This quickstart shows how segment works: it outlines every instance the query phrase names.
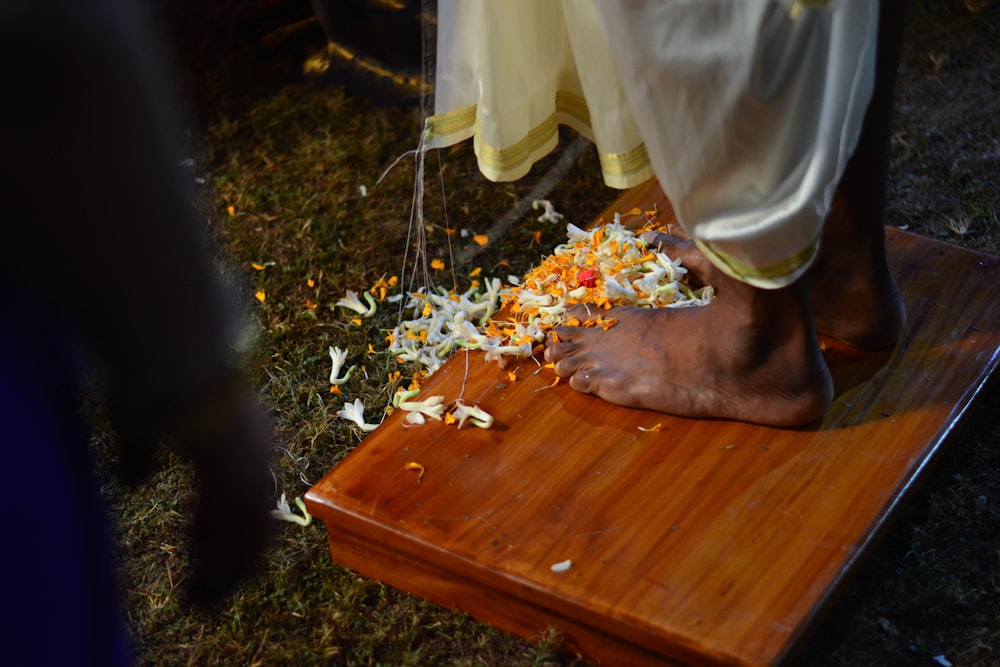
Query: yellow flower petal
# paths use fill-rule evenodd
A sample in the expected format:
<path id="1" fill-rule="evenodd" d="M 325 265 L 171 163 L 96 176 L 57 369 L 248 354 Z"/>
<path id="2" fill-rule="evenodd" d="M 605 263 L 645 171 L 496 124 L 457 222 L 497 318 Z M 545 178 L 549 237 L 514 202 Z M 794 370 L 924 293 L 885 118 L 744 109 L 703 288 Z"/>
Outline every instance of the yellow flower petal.
<path id="1" fill-rule="evenodd" d="M 258 271 L 262 271 L 266 269 L 266 265 L 254 262 L 251 262 L 251 266 L 254 270 Z"/>
<path id="2" fill-rule="evenodd" d="M 488 235 L 482 234 L 478 234 L 473 237 L 473 239 L 477 244 L 481 246 L 485 246 L 489 244 L 489 239 Z"/>
<path id="3" fill-rule="evenodd" d="M 469 273 L 469 277 L 472 278 L 478 277 L 482 273 L 482 269 L 481 267 L 477 267 Z"/>
<path id="4" fill-rule="evenodd" d="M 431 262 L 431 268 L 437 270 L 445 270 L 445 264 L 443 260 L 439 259 L 433 259 Z"/>
<path id="5" fill-rule="evenodd" d="M 414 461 L 410 461 L 404 465 L 404 469 L 410 471 L 418 471 L 418 483 L 420 482 L 425 472 L 424 466 Z"/>
<path id="6" fill-rule="evenodd" d="M 235 208 L 232 204 L 227 207 L 227 212 L 230 217 L 234 217 L 236 215 Z"/>
<path id="7" fill-rule="evenodd" d="M 652 426 L 653 427 L 646 428 L 639 426 L 638 429 L 645 432 L 656 432 L 661 431 L 665 428 L 661 421 Z"/>
<path id="8" fill-rule="evenodd" d="M 255 297 L 258 301 L 262 303 L 265 301 L 266 295 L 264 290 L 259 290 L 255 292 Z"/>

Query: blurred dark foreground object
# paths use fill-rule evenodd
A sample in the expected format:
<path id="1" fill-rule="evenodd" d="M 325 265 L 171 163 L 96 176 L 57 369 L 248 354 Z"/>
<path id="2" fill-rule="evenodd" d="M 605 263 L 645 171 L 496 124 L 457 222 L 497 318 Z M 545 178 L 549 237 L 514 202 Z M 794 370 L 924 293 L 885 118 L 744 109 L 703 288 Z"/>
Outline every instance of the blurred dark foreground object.
<path id="1" fill-rule="evenodd" d="M 2 635 L 11 664 L 114 665 L 129 662 L 116 596 L 115 570 L 84 428 L 77 415 L 77 390 L 82 379 L 96 372 L 106 389 L 125 477 L 137 484 L 151 471 L 156 447 L 167 436 L 193 461 L 198 495 L 190 551 L 193 571 L 186 581 L 191 600 L 208 605 L 218 603 L 258 564 L 269 535 L 272 483 L 266 462 L 271 448 L 271 425 L 246 386 L 240 366 L 248 350 L 242 314 L 218 274 L 180 171 L 174 102 L 163 93 L 164 65 L 153 57 L 163 51 L 135 3 L 110 0 L 47 3 L 19 0 L 0 4 L 0 53 L 6 66 L 2 75 L 5 102 L 0 107 L 0 190 L 4 204 L 0 240 L 5 256 L 0 268 L 0 427 L 6 461 L 4 480 L 11 485 L 3 516 L 9 539 L 3 562 L 15 583 L 5 596 L 7 612 Z"/>

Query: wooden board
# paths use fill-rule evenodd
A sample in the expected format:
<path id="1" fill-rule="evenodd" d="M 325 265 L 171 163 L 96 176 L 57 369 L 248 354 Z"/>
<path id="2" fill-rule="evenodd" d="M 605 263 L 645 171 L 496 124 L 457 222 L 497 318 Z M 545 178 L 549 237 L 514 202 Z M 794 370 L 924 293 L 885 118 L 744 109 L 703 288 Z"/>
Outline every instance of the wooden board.
<path id="1" fill-rule="evenodd" d="M 837 390 L 835 404 L 819 425 L 789 431 L 721 420 L 692 420 L 615 406 L 562 385 L 550 388 L 553 372 L 524 361 L 516 381 L 477 354 L 455 356 L 426 383 L 423 395 L 463 396 L 494 414 L 497 424 L 489 430 L 432 424 L 404 430 L 399 414 L 392 415 L 306 495 L 309 511 L 326 522 L 333 559 L 354 570 L 533 640 L 553 625 L 573 651 L 610 665 L 667 663 L 763 665 L 782 661 L 799 643 L 956 426 L 996 367 L 1000 348 L 1000 309 L 989 308 L 1000 283 L 1000 259 L 891 229 L 887 231 L 889 256 L 910 316 L 898 345 L 890 353 L 864 354 L 824 341 Z M 651 185 L 628 192 L 614 206 L 619 210 L 669 208 L 658 187 Z M 413 460 L 426 467 L 422 479 L 405 465 Z M 570 559 L 571 569 L 555 573 L 549 566 Z M 666 426 L 661 432 L 640 431 L 659 422 Z"/>

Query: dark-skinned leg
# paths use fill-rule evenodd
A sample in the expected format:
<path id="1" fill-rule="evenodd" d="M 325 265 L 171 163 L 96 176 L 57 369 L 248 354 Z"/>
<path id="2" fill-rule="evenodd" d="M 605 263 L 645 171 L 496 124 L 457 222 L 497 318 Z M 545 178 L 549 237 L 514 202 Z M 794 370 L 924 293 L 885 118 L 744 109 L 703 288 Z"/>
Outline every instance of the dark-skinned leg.
<path id="1" fill-rule="evenodd" d="M 887 262 L 884 227 L 891 114 L 894 100 L 894 88 L 909 0 L 886 0 L 881 3 L 874 92 L 865 117 L 857 148 L 849 161 L 835 194 L 824 228 L 819 254 L 810 269 L 808 277 L 817 331 L 862 349 L 880 349 L 895 343 L 905 320 L 904 307 Z"/>

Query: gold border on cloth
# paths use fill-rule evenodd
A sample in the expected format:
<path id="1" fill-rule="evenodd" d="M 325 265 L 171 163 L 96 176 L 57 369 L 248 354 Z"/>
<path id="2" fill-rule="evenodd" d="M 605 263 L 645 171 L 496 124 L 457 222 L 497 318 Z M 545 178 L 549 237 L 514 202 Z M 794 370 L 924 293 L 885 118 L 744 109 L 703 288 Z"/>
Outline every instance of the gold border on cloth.
<path id="1" fill-rule="evenodd" d="M 507 147 L 497 148 L 482 141 L 478 125 L 476 105 L 432 116 L 425 121 L 426 137 L 441 146 L 452 145 L 472 136 L 481 171 L 488 178 L 497 181 L 513 180 L 526 173 L 531 164 L 552 150 L 558 140 L 558 124 L 566 125 L 593 140 L 589 109 L 583 97 L 566 91 L 557 91 L 555 102 L 555 111 L 541 123 L 531 129 L 522 139 Z M 624 189 L 646 181 L 653 175 L 644 144 L 640 143 L 627 151 L 620 153 L 597 152 L 606 184 L 612 187 Z"/>

